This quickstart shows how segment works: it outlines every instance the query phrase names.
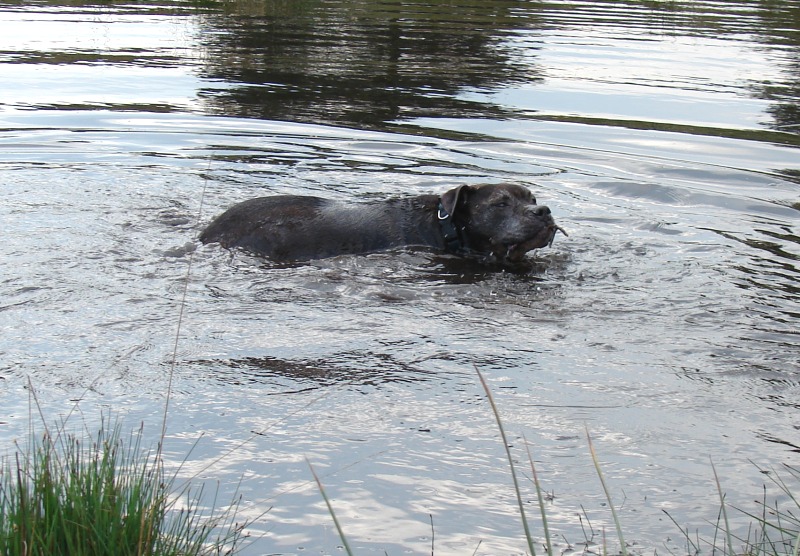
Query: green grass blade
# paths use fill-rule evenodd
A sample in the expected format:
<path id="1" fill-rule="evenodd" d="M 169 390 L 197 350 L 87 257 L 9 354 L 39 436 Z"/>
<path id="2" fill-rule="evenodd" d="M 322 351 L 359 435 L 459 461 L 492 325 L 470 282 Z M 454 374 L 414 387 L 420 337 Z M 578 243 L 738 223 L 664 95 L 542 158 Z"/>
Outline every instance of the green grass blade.
<path id="1" fill-rule="evenodd" d="M 330 501 L 321 482 L 310 461 L 306 457 L 306 461 L 322 495 L 335 526 L 348 556 L 353 556 L 353 553 L 350 547 L 343 530 L 337 518 Z"/>
<path id="2" fill-rule="evenodd" d="M 522 523 L 528 546 L 532 556 L 535 556 L 535 551 L 533 539 L 527 521 L 520 487 L 505 431 L 500 418 L 499 412 L 487 383 L 479 369 L 475 366 L 476 371 L 486 394 L 495 417 L 501 436 L 507 457 L 521 517 Z"/>
<path id="3" fill-rule="evenodd" d="M 725 496 L 722 491 L 722 488 L 713 461 L 709 458 L 714 476 L 718 494 L 720 499 L 721 509 L 722 514 L 725 525 L 725 530 L 727 546 L 727 553 L 733 556 L 735 556 L 734 546 L 732 539 L 732 534 L 726 509 Z"/>
<path id="4" fill-rule="evenodd" d="M 435 552 L 435 530 L 433 520 L 433 514 L 429 514 L 431 525 L 431 556 L 434 556 Z"/>
<path id="5" fill-rule="evenodd" d="M 623 556 L 627 556 L 627 547 L 623 535 L 621 525 L 603 475 L 591 438 L 588 428 L 586 425 L 586 432 L 588 444 L 593 462 L 611 511 L 615 525 L 620 545 L 620 550 Z"/>
<path id="6" fill-rule="evenodd" d="M 540 509 L 548 556 L 553 556 L 553 550 L 549 530 L 543 494 L 538 478 L 533 457 L 530 449 L 530 445 L 523 434 L 523 438 L 526 448 L 531 468 L 533 480 L 535 486 Z"/>
<path id="7" fill-rule="evenodd" d="M 700 550 L 699 545 L 692 541 L 691 538 L 688 527 L 684 530 L 682 526 L 674 519 L 670 513 L 663 509 L 662 511 L 678 529 L 682 534 L 687 543 L 687 554 L 699 554 Z"/>

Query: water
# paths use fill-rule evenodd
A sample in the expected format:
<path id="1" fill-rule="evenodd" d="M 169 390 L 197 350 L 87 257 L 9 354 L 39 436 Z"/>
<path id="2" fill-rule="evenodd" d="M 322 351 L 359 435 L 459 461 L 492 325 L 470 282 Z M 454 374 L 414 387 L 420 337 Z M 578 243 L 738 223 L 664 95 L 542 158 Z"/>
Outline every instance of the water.
<path id="1" fill-rule="evenodd" d="M 500 408 L 516 458 L 527 464 L 523 435 L 532 448 L 559 551 L 613 539 L 611 518 L 590 458 L 585 431 L 590 430 L 628 540 L 641 553 L 686 547 L 664 510 L 688 529 L 709 532 L 719 510 L 710 458 L 732 503 L 753 511 L 767 477 L 757 469 L 800 464 L 798 248 L 798 2 L 567 3 L 463 2 L 373 2 L 227 3 L 214 5 L 7 3 L 0 6 L 0 160 L 3 234 L 0 317 L 0 437 L 7 454 L 29 429 L 29 380 L 48 419 L 67 414 L 80 399 L 74 423 L 95 423 L 104 407 L 158 436 L 180 321 L 169 411 L 167 449 L 171 464 L 186 460 L 181 476 L 220 485 L 222 501 L 238 489 L 243 496 L 242 516 L 254 520 L 245 554 L 339 553 L 340 542 L 304 461 L 306 455 L 317 468 L 357 553 L 428 553 L 433 520 L 435 554 L 513 554 L 525 551 L 504 452 L 474 367 L 485 374 Z M 496 272 L 426 251 L 404 251 L 281 266 L 195 242 L 202 225 L 236 201 L 268 193 L 307 193 L 347 200 L 443 191 L 454 184 L 511 181 L 529 185 L 571 235 L 538 252 L 526 273 Z M 524 483 L 534 534 L 541 537 L 531 484 Z M 733 525 L 745 535 L 749 519 L 737 514 Z"/>

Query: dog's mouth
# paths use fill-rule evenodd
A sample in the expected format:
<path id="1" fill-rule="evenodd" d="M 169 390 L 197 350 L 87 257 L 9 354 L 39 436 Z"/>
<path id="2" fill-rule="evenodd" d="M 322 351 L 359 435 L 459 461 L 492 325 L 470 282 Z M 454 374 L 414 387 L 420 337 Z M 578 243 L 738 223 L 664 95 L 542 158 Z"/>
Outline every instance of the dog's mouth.
<path id="1" fill-rule="evenodd" d="M 534 236 L 521 242 L 515 243 L 504 244 L 505 253 L 502 253 L 504 259 L 514 263 L 521 261 L 528 251 L 548 246 L 552 246 L 556 235 L 560 231 L 564 236 L 568 236 L 567 232 L 562 228 L 554 223 L 551 223 Z"/>

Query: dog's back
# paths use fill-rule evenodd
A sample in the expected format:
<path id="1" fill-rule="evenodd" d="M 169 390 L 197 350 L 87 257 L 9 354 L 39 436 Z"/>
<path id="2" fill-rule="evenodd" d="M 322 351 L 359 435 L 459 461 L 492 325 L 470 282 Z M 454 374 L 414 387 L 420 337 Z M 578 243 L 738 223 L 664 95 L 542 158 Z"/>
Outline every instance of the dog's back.
<path id="1" fill-rule="evenodd" d="M 370 253 L 402 246 L 415 245 L 442 247 L 435 216 L 437 196 L 425 196 L 369 202 L 351 203 L 308 196 L 282 196 L 264 197 L 248 200 L 233 206 L 214 220 L 201 234 L 200 239 L 203 243 L 217 242 L 227 248 L 238 248 L 276 260 L 306 260 L 346 254 Z"/>

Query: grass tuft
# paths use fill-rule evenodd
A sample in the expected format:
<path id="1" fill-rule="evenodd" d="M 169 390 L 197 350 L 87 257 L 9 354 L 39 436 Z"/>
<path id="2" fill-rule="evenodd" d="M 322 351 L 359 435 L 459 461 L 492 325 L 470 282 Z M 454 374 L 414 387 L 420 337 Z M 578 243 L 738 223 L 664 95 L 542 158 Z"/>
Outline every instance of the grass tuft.
<path id="1" fill-rule="evenodd" d="M 204 516 L 200 509 L 202 490 L 194 491 L 187 487 L 177 493 L 172 491 L 173 479 L 166 477 L 161 460 L 141 446 L 142 428 L 123 440 L 119 424 L 104 416 L 95 437 L 66 433 L 64 423 L 53 431 L 47 430 L 38 438 L 32 431 L 29 446 L 16 452 L 13 461 L 5 460 L 0 467 L 0 554 L 7 556 L 25 555 L 72 556 L 121 556 L 134 555 L 183 556 L 233 554 L 241 538 L 244 525 L 233 523 L 239 500 L 220 513 Z"/>
<path id="2" fill-rule="evenodd" d="M 686 541 L 688 554 L 700 554 L 708 550 L 712 553 L 741 556 L 798 556 L 800 552 L 800 501 L 782 475 L 756 467 L 763 473 L 781 490 L 793 507 L 788 509 L 780 508 L 776 500 L 775 505 L 768 505 L 765 484 L 763 501 L 755 503 L 760 504 L 760 512 L 752 512 L 737 508 L 733 508 L 753 520 L 745 537 L 735 536 L 730 526 L 726 498 L 713 462 L 711 464 L 714 481 L 720 502 L 719 514 L 714 524 L 714 534 L 712 539 L 704 539 L 697 534 L 693 540 L 688 527 L 682 528 L 668 512 L 664 512 L 681 531 Z M 784 469 L 784 473 L 792 477 L 800 485 L 800 470 L 787 465 Z"/>

